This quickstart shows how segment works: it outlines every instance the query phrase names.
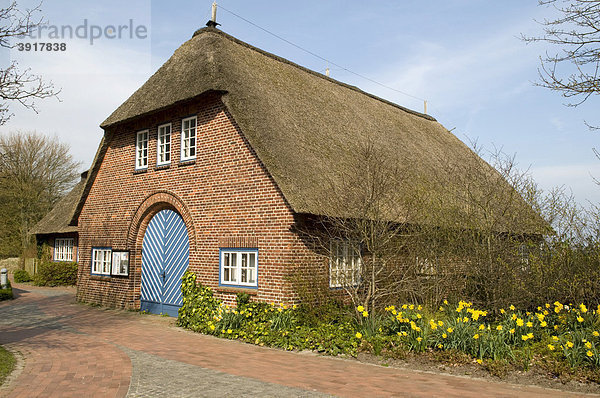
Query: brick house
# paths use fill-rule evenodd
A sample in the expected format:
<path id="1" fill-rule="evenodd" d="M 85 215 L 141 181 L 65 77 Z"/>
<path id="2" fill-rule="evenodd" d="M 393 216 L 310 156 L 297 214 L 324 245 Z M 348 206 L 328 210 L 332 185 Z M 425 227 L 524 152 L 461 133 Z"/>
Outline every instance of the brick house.
<path id="1" fill-rule="evenodd" d="M 35 235 L 38 246 L 46 244 L 49 248 L 52 261 L 61 262 L 78 262 L 78 237 L 77 226 L 71 223 L 85 186 L 87 178 L 88 172 L 86 171 L 81 174 L 81 179 L 73 188 L 69 193 L 59 200 L 49 213 L 43 218 L 31 229 L 30 233 Z"/>
<path id="2" fill-rule="evenodd" d="M 101 124 L 105 132 L 71 224 L 78 224 L 79 250 L 78 299 L 85 302 L 175 315 L 181 302 L 180 277 L 187 268 L 196 273 L 198 280 L 214 289 L 216 296 L 232 304 L 238 292 L 250 293 L 254 300 L 281 303 L 298 299 L 287 275 L 302 265 L 307 274 L 331 272 L 326 263 L 298 232 L 298 225 L 311 217 L 329 214 L 326 203 L 332 201 L 323 181 L 332 179 L 352 153 L 347 144 L 375 136 L 375 144 L 394 152 L 398 159 L 416 169 L 439 168 L 440 153 L 455 158 L 457 162 L 470 161 L 470 150 L 432 117 L 402 107 L 305 68 L 240 41 L 212 27 L 199 29 L 153 76 Z M 340 250 L 340 256 L 351 256 L 350 250 Z M 343 263 L 352 266 L 352 259 L 345 258 Z"/>

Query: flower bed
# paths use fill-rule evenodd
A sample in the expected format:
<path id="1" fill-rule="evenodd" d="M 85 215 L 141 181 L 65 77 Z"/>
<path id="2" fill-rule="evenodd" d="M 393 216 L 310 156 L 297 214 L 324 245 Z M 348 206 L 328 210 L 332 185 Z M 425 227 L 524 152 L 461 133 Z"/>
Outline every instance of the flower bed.
<path id="1" fill-rule="evenodd" d="M 456 306 L 446 301 L 435 311 L 413 304 L 390 305 L 380 314 L 373 314 L 363 307 L 339 309 L 320 318 L 309 320 L 305 308 L 248 302 L 248 297 L 238 296 L 238 308 L 228 307 L 213 296 L 211 289 L 197 284 L 195 274 L 187 273 L 182 280 L 183 305 L 179 311 L 178 325 L 202 333 L 290 350 L 312 350 L 332 355 L 356 356 L 359 351 L 371 352 L 377 355 L 397 356 L 403 352 L 461 352 L 472 357 L 474 362 L 492 367 L 494 363 L 522 363 L 525 368 L 533 361 L 552 364 L 553 369 L 570 372 L 574 369 L 584 369 L 592 372 L 592 376 L 587 372 L 585 378 L 597 381 L 600 368 L 599 352 L 600 344 L 600 306 L 595 310 L 590 310 L 583 304 L 575 306 L 557 302 L 540 306 L 531 311 L 520 310 L 512 306 L 493 315 L 484 310 L 474 308 L 472 303 L 461 301 Z"/>

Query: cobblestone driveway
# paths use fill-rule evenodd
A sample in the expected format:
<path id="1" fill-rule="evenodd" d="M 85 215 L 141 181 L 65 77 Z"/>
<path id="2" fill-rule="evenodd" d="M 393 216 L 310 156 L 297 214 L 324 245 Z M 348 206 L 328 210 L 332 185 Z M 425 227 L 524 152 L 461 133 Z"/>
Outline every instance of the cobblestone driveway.
<path id="1" fill-rule="evenodd" d="M 129 312 L 102 309 L 74 303 L 74 289 L 57 288 L 47 289 L 15 284 L 16 300 L 0 303 L 0 343 L 21 354 L 24 365 L 0 391 L 0 395 L 14 397 L 131 397 L 310 396 L 397 396 L 428 397 L 533 396 L 556 397 L 569 395 L 563 392 L 457 377 L 373 366 L 351 361 L 269 349 L 193 333 L 174 327 L 172 319 Z"/>

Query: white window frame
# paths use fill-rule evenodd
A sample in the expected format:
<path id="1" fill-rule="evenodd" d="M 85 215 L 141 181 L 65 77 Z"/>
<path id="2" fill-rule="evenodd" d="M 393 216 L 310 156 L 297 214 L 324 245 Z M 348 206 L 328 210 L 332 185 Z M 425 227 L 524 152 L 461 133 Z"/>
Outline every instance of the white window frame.
<path id="1" fill-rule="evenodd" d="M 360 282 L 360 274 L 362 265 L 362 261 L 360 249 L 360 245 L 356 242 L 352 242 L 347 240 L 333 239 L 330 243 L 329 272 L 329 286 L 332 288 L 340 288 L 346 286 L 357 286 Z"/>
<path id="2" fill-rule="evenodd" d="M 104 247 L 99 247 L 97 248 L 92 248 L 91 265 L 91 274 L 96 275 L 105 275 L 110 276 L 111 272 L 112 258 L 112 249 Z"/>
<path id="3" fill-rule="evenodd" d="M 148 165 L 148 150 L 149 134 L 149 130 L 141 130 L 136 133 L 136 140 L 135 163 L 135 170 L 142 170 L 147 169 Z"/>
<path id="4" fill-rule="evenodd" d="M 258 249 L 243 249 L 227 248 L 225 249 L 220 249 L 220 285 L 236 286 L 243 287 L 257 288 L 258 276 Z M 252 257 L 254 260 L 254 265 L 250 264 Z M 242 281 L 244 275 L 246 275 L 246 282 Z M 252 281 L 252 276 L 254 277 Z"/>
<path id="5" fill-rule="evenodd" d="M 158 126 L 157 145 L 157 166 L 167 165 L 171 163 L 171 143 L 172 127 L 171 123 L 169 123 Z M 163 158 L 161 161 L 161 157 Z"/>
<path id="6" fill-rule="evenodd" d="M 55 238 L 54 243 L 54 261 L 58 261 L 73 262 L 74 238 Z"/>
<path id="7" fill-rule="evenodd" d="M 181 153 L 180 157 L 181 161 L 195 160 L 197 152 L 197 116 L 193 116 L 183 119 L 181 125 Z M 191 126 L 193 120 L 193 127 Z"/>

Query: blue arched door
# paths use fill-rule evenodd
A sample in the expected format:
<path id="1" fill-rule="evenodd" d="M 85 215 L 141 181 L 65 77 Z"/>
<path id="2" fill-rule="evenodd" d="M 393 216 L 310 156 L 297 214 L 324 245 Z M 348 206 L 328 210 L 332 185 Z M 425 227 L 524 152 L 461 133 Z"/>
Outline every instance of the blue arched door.
<path id="1" fill-rule="evenodd" d="M 167 314 L 171 316 L 177 316 L 178 310 L 182 305 L 181 278 L 189 266 L 189 243 L 186 226 L 180 215 L 172 210 L 162 210 L 153 216 L 144 234 L 142 249 L 141 300 L 141 310 L 159 314 Z"/>

